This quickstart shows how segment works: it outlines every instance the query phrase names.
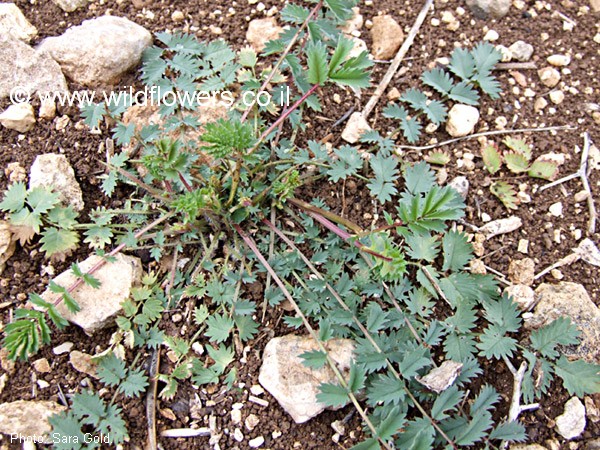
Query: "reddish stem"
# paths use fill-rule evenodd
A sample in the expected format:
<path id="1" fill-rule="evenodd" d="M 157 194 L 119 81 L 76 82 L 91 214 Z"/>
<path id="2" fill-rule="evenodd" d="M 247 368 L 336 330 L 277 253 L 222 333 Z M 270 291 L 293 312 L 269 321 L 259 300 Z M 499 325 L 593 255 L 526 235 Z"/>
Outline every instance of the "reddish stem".
<path id="1" fill-rule="evenodd" d="M 126 243 L 122 243 L 116 247 L 107 255 L 106 255 L 85 273 L 87 275 L 91 275 L 102 267 L 107 263 L 107 259 L 118 254 L 120 252 L 126 247 Z M 174 215 L 174 213 L 170 213 L 157 219 L 137 232 L 134 236 L 137 240 L 153 228 Z M 83 284 L 84 280 L 83 277 L 79 277 L 67 290 L 68 293 L 72 293 L 76 289 Z M 55 306 L 61 303 L 63 299 L 61 294 L 53 303 Z"/>
<path id="2" fill-rule="evenodd" d="M 289 53 L 295 44 L 297 40 L 302 32 L 307 26 L 309 22 L 312 18 L 321 8 L 323 4 L 322 0 L 317 3 L 317 4 L 311 11 L 307 17 L 290 42 L 277 63 L 261 86 L 258 92 L 260 92 L 264 90 L 270 82 L 285 58 Z M 250 107 L 244 111 L 241 120 L 242 124 L 246 120 L 248 115 L 250 111 Z"/>
<path id="3" fill-rule="evenodd" d="M 290 107 L 284 111 L 280 117 L 263 133 L 255 145 L 250 149 L 248 153 L 249 155 L 256 151 L 260 145 L 272 131 L 280 125 L 284 120 L 288 118 L 291 113 L 295 110 L 311 95 L 316 91 L 319 86 L 320 85 L 316 84 L 311 87 L 307 92 L 303 94 L 301 98 L 297 101 Z"/>

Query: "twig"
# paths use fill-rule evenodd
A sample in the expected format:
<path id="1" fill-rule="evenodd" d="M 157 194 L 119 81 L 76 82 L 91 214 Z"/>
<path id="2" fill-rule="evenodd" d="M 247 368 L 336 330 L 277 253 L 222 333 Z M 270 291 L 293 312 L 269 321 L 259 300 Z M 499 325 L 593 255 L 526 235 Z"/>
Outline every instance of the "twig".
<path id="1" fill-rule="evenodd" d="M 420 151 L 433 149 L 457 142 L 458 142 L 484 136 L 498 135 L 518 133 L 531 132 L 560 131 L 558 130 L 575 130 L 577 127 L 565 126 L 551 126 L 549 127 L 528 128 L 504 130 L 496 130 L 477 133 L 470 135 L 451 139 L 437 143 L 424 146 L 396 146 L 396 149 L 403 149 Z"/>
<path id="2" fill-rule="evenodd" d="M 161 437 L 178 438 L 197 437 L 206 436 L 210 436 L 211 433 L 209 428 L 203 427 L 195 429 L 189 428 L 185 428 L 165 430 L 161 432 Z"/>
<path id="3" fill-rule="evenodd" d="M 555 263 L 546 268 L 534 276 L 534 281 L 542 277 L 553 270 L 560 267 L 571 264 L 579 260 L 581 256 L 575 252 L 559 260 Z"/>
<path id="4" fill-rule="evenodd" d="M 595 233 L 596 225 L 597 213 L 592 193 L 587 176 L 588 168 L 587 163 L 591 144 L 590 141 L 589 135 L 586 131 L 584 134 L 584 146 L 582 152 L 580 166 L 577 172 L 573 173 L 551 183 L 545 185 L 539 188 L 540 192 L 544 190 L 561 184 L 570 180 L 578 177 L 581 179 L 584 189 L 588 194 L 587 198 L 589 214 L 588 227 L 588 234 L 592 235 Z"/>
<path id="5" fill-rule="evenodd" d="M 427 269 L 426 267 L 421 267 L 422 272 L 424 273 L 426 277 L 433 286 L 435 290 L 442 299 L 452 307 L 453 307 L 452 303 L 448 300 L 443 291 L 435 279 L 430 273 Z"/>
<path id="6" fill-rule="evenodd" d="M 496 275 L 497 276 L 499 281 L 507 286 L 511 284 L 512 283 L 509 283 L 504 275 L 500 272 L 484 264 L 484 268 L 488 271 Z"/>
<path id="7" fill-rule="evenodd" d="M 388 70 L 379 84 L 375 92 L 369 100 L 362 112 L 363 117 L 366 119 L 370 114 L 388 86 L 399 67 L 404 57 L 408 52 L 417 34 L 425 19 L 427 14 L 433 3 L 433 0 L 427 0 L 416 19 L 416 20 L 398 52 L 394 58 Z"/>
<path id="8" fill-rule="evenodd" d="M 300 309 L 296 302 L 285 285 L 260 251 L 252 238 L 243 231 L 239 225 L 235 224 L 232 226 L 242 238 L 246 244 L 254 254 L 265 269 L 270 273 L 273 280 L 278 286 L 283 294 L 293 307 L 295 311 L 302 320 L 303 324 L 322 352 L 325 353 L 328 364 L 334 373 L 339 382 L 342 387 L 347 388 L 347 382 L 340 372 L 335 363 L 329 355 L 314 329 Z M 373 435 L 377 437 L 377 431 L 373 424 L 360 404 L 353 393 L 348 392 L 349 397 L 354 406 L 361 416 Z M 391 450 L 391 447 L 384 440 L 378 439 L 386 450 Z"/>
<path id="9" fill-rule="evenodd" d="M 160 355 L 159 349 L 154 349 L 150 362 L 149 375 L 149 386 L 146 398 L 147 432 L 148 436 L 146 450 L 157 450 L 156 429 L 156 403 L 157 381 L 156 377 L 159 365 Z"/>
<path id="10" fill-rule="evenodd" d="M 522 406 L 520 403 L 521 393 L 523 380 L 527 369 L 527 363 L 523 361 L 517 371 L 508 358 L 504 356 L 503 359 L 513 376 L 513 391 L 508 416 L 507 422 L 512 422 L 517 420 L 520 413 L 526 410 L 537 409 L 540 405 L 536 403 Z M 506 449 L 508 446 L 508 442 L 504 441 L 499 448 Z"/>
<path id="11" fill-rule="evenodd" d="M 537 69 L 536 63 L 532 62 L 508 62 L 504 63 L 500 63 L 496 64 L 494 70 L 526 70 Z"/>

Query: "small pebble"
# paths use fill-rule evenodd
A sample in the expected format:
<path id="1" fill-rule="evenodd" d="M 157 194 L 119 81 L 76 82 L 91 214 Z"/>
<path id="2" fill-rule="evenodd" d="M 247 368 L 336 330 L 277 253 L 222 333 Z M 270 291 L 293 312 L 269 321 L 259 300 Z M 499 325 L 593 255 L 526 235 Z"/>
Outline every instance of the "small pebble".
<path id="1" fill-rule="evenodd" d="M 256 448 L 261 447 L 264 443 L 265 442 L 263 437 L 261 436 L 259 436 L 247 442 L 251 448 Z"/>
<path id="2" fill-rule="evenodd" d="M 524 254 L 527 254 L 528 252 L 529 241 L 525 239 L 520 239 L 518 245 L 517 251 Z"/>
<path id="3" fill-rule="evenodd" d="M 548 104 L 547 100 L 545 98 L 541 97 L 535 100 L 534 107 L 535 112 L 538 112 L 544 109 Z"/>
<path id="4" fill-rule="evenodd" d="M 64 343 L 58 346 L 53 349 L 53 354 L 58 355 L 70 352 L 74 344 L 71 342 L 64 342 Z"/>
<path id="5" fill-rule="evenodd" d="M 234 409 L 230 412 L 232 424 L 233 423 L 236 424 L 241 424 L 242 422 L 242 413 L 240 409 Z"/>
<path id="6" fill-rule="evenodd" d="M 172 13 L 171 18 L 174 22 L 180 22 L 184 20 L 185 18 L 184 12 L 177 10 Z"/>
<path id="7" fill-rule="evenodd" d="M 562 216 L 563 212 L 563 206 L 561 202 L 556 202 L 549 207 L 549 211 L 553 216 L 558 217 Z"/>
<path id="8" fill-rule="evenodd" d="M 244 421 L 246 428 L 250 431 L 254 430 L 254 429 L 258 424 L 260 420 L 255 414 L 250 414 Z"/>
<path id="9" fill-rule="evenodd" d="M 239 428 L 236 428 L 234 431 L 233 435 L 234 439 L 238 442 L 242 442 L 244 440 L 244 436 L 242 432 Z"/>
<path id="10" fill-rule="evenodd" d="M 565 277 L 559 269 L 554 269 L 550 272 L 552 276 L 552 277 L 556 279 L 557 280 L 561 280 Z"/>
<path id="11" fill-rule="evenodd" d="M 565 95 L 562 91 L 558 90 L 557 90 L 550 92 L 549 97 L 552 102 L 557 105 L 562 103 L 564 101 Z"/>
<path id="12" fill-rule="evenodd" d="M 556 55 L 552 55 L 547 58 L 547 62 L 552 65 L 558 67 L 563 67 L 569 65 L 569 64 L 571 60 L 570 56 L 566 55 L 558 54 L 554 54 Z"/>
<path id="13" fill-rule="evenodd" d="M 40 389 L 44 389 L 49 387 L 50 385 L 49 383 L 44 380 L 37 380 L 37 384 Z"/>
<path id="14" fill-rule="evenodd" d="M 490 30 L 484 35 L 483 39 L 484 41 L 493 42 L 499 39 L 499 34 L 494 30 Z"/>
<path id="15" fill-rule="evenodd" d="M 576 193 L 573 198 L 576 203 L 580 203 L 586 200 L 587 200 L 588 196 L 589 196 L 587 191 L 583 190 Z"/>
<path id="16" fill-rule="evenodd" d="M 40 373 L 48 373 L 52 370 L 46 358 L 42 358 L 33 362 L 33 366 L 36 371 Z"/>
<path id="17" fill-rule="evenodd" d="M 198 342 L 194 342 L 192 345 L 192 350 L 198 355 L 202 355 L 204 352 L 204 347 Z"/>
<path id="18" fill-rule="evenodd" d="M 265 392 L 261 385 L 254 385 L 252 387 L 251 385 L 250 391 L 253 395 L 258 396 L 262 395 Z"/>
<path id="19" fill-rule="evenodd" d="M 538 75 L 542 84 L 550 88 L 555 87 L 560 81 L 561 77 L 560 72 L 556 69 L 552 67 L 546 67 L 538 70 Z"/>

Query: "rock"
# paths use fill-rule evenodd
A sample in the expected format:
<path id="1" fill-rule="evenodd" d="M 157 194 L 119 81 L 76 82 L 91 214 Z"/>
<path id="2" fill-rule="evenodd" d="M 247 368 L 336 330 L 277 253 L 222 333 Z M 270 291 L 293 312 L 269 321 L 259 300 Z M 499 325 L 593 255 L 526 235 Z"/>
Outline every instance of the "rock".
<path id="1" fill-rule="evenodd" d="M 246 417 L 244 424 L 245 426 L 248 431 L 253 431 L 256 427 L 259 424 L 260 420 L 255 414 L 251 414 Z"/>
<path id="2" fill-rule="evenodd" d="M 451 180 L 448 185 L 456 190 L 465 201 L 468 195 L 469 189 L 469 182 L 467 178 L 463 176 L 458 176 Z"/>
<path id="3" fill-rule="evenodd" d="M 552 204 L 549 208 L 549 212 L 552 216 L 557 217 L 561 217 L 563 214 L 563 206 L 561 202 L 557 202 Z"/>
<path id="4" fill-rule="evenodd" d="M 8 163 L 4 171 L 4 172 L 8 179 L 10 183 L 21 182 L 25 182 L 27 178 L 27 173 L 25 169 L 17 162 Z"/>
<path id="5" fill-rule="evenodd" d="M 555 90 L 551 92 L 550 91 L 549 96 L 551 102 L 557 105 L 561 104 L 564 101 L 565 95 L 561 90 Z"/>
<path id="6" fill-rule="evenodd" d="M 92 360 L 92 356 L 88 354 L 83 353 L 79 351 L 72 351 L 69 356 L 69 361 L 75 370 L 88 375 L 94 378 L 98 378 L 97 373 L 97 364 Z"/>
<path id="7" fill-rule="evenodd" d="M 395 101 L 401 98 L 401 93 L 395 86 L 388 91 L 387 96 L 388 100 L 393 101 Z"/>
<path id="8" fill-rule="evenodd" d="M 233 409 L 230 413 L 232 423 L 237 425 L 242 423 L 242 413 L 240 409 Z"/>
<path id="9" fill-rule="evenodd" d="M 525 319 L 524 326 L 529 329 L 536 329 L 547 324 L 560 317 L 568 316 L 581 332 L 581 344 L 577 347 L 571 346 L 562 348 L 562 353 L 571 358 L 582 358 L 591 362 L 600 363 L 600 309 L 595 305 L 582 285 L 570 282 L 560 282 L 556 284 L 543 283 L 535 290 L 537 303 L 532 316 Z"/>
<path id="10" fill-rule="evenodd" d="M 63 406 L 51 401 L 32 401 L 18 400 L 13 402 L 0 404 L 0 433 L 8 435 L 21 435 L 29 437 L 38 437 L 37 442 L 53 442 L 48 438 L 52 428 L 49 423 L 48 418 L 67 409 Z"/>
<path id="11" fill-rule="evenodd" d="M 512 216 L 505 219 L 500 219 L 492 221 L 479 228 L 479 233 L 483 234 L 486 240 L 491 238 L 497 235 L 509 233 L 518 229 L 522 226 L 522 220 L 517 216 Z"/>
<path id="12" fill-rule="evenodd" d="M 28 103 L 11 104 L 0 116 L 0 124 L 6 128 L 15 130 L 21 133 L 24 133 L 32 129 L 36 122 L 34 111 L 32 106 Z"/>
<path id="13" fill-rule="evenodd" d="M 242 442 L 244 440 L 244 436 L 242 432 L 239 428 L 236 428 L 234 431 L 233 435 L 234 439 L 238 442 Z"/>
<path id="14" fill-rule="evenodd" d="M 552 55 L 547 58 L 547 62 L 553 66 L 558 67 L 563 67 L 569 65 L 569 64 L 571 60 L 570 56 L 561 54 L 556 54 Z"/>
<path id="15" fill-rule="evenodd" d="M 446 131 L 453 137 L 462 137 L 468 135 L 473 132 L 474 128 L 480 117 L 478 109 L 469 105 L 459 104 L 455 104 L 450 110 L 448 114 L 448 120 L 446 126 Z"/>
<path id="16" fill-rule="evenodd" d="M 579 203 L 586 201 L 589 196 L 588 192 L 584 190 L 580 190 L 582 191 L 578 191 L 573 197 L 574 202 Z"/>
<path id="17" fill-rule="evenodd" d="M 463 364 L 449 360 L 446 360 L 438 367 L 431 370 L 428 374 L 423 377 L 416 377 L 417 381 L 425 386 L 430 390 L 439 394 L 444 391 L 452 385 L 461 372 Z"/>
<path id="18" fill-rule="evenodd" d="M 364 21 L 363 17 L 360 13 L 360 7 L 353 7 L 352 9 L 354 14 L 351 19 L 347 20 L 343 27 L 341 28 L 342 32 L 348 35 L 353 35 L 363 27 Z"/>
<path id="19" fill-rule="evenodd" d="M 257 448 L 261 447 L 264 443 L 265 442 L 264 437 L 260 436 L 257 437 L 248 441 L 248 445 L 252 448 Z"/>
<path id="20" fill-rule="evenodd" d="M 11 227 L 9 223 L 5 221 L 0 221 L 0 275 L 4 271 L 6 262 L 12 257 L 16 248 L 16 243 L 12 236 Z"/>
<path id="21" fill-rule="evenodd" d="M 87 86 L 94 86 L 115 81 L 125 72 L 134 67 L 140 62 L 143 51 L 152 44 L 152 38 L 150 32 L 126 18 L 105 15 L 94 19 L 84 21 L 81 25 L 69 28 L 62 36 L 45 38 L 38 46 L 38 50 L 47 52 L 53 59 L 59 63 L 65 75 L 74 81 Z"/>
<path id="22" fill-rule="evenodd" d="M 527 286 L 531 286 L 534 282 L 535 270 L 535 264 L 532 258 L 525 258 L 521 260 L 511 260 L 509 264 L 508 272 L 508 276 L 509 280 L 515 284 L 522 284 Z"/>
<path id="23" fill-rule="evenodd" d="M 47 359 L 45 358 L 41 358 L 33 362 L 33 366 L 36 372 L 41 373 L 47 373 L 51 372 L 51 368 Z"/>
<path id="24" fill-rule="evenodd" d="M 67 83 L 59 65 L 46 53 L 36 51 L 26 44 L 18 40 L 5 36 L 0 32 L 0 98 L 8 97 L 13 89 L 18 87 L 23 89 L 22 93 L 29 94 L 38 93 L 42 94 L 49 93 L 68 93 Z"/>
<path id="25" fill-rule="evenodd" d="M 547 87 L 552 88 L 556 86 L 560 82 L 561 76 L 559 71 L 552 67 L 548 66 L 538 70 L 538 75 L 542 83 Z"/>
<path id="26" fill-rule="evenodd" d="M 600 408 L 596 405 L 600 403 L 600 397 L 597 393 L 594 397 L 596 397 L 598 401 L 594 401 L 594 398 L 591 396 L 584 396 L 584 403 L 586 411 L 586 416 L 592 423 L 596 423 L 600 422 Z"/>
<path id="27" fill-rule="evenodd" d="M 72 206 L 76 211 L 80 211 L 84 208 L 84 204 L 81 189 L 75 178 L 74 171 L 64 155 L 51 153 L 37 156 L 30 170 L 30 175 L 29 188 L 31 189 L 39 186 L 52 187 L 54 191 L 58 193 L 63 204 Z"/>
<path id="28" fill-rule="evenodd" d="M 72 295 L 82 309 L 76 313 L 70 313 L 62 301 L 57 307 L 58 311 L 69 321 L 78 325 L 88 334 L 92 333 L 111 324 L 116 316 L 122 312 L 121 303 L 130 296 L 131 288 L 138 284 L 141 278 L 142 270 L 140 258 L 118 254 L 113 262 L 107 263 L 92 275 L 102 284 L 96 289 L 84 284 L 73 291 Z M 60 286 L 69 287 L 77 279 L 71 270 L 67 270 L 52 280 Z M 84 273 L 100 261 L 100 256 L 92 255 L 78 265 Z M 49 302 L 57 296 L 48 289 L 41 296 Z"/>
<path id="29" fill-rule="evenodd" d="M 181 22 L 185 20 L 185 16 L 183 12 L 179 10 L 177 10 L 172 13 L 171 18 L 174 22 Z"/>
<path id="30" fill-rule="evenodd" d="M 56 5 L 60 7 L 63 11 L 68 12 L 72 12 L 86 5 L 89 0 L 52 0 Z"/>
<path id="31" fill-rule="evenodd" d="M 530 286 L 522 284 L 517 284 L 508 286 L 504 289 L 504 293 L 512 298 L 512 299 L 518 306 L 521 311 L 528 311 L 532 307 L 535 302 L 535 294 L 533 290 Z"/>
<path id="32" fill-rule="evenodd" d="M 600 0 L 590 0 L 590 5 L 591 9 L 595 12 L 600 12 Z"/>
<path id="33" fill-rule="evenodd" d="M 581 257 L 582 260 L 597 267 L 600 267 L 600 251 L 594 242 L 588 238 L 581 241 L 577 248 L 572 250 Z"/>
<path id="34" fill-rule="evenodd" d="M 368 49 L 367 45 L 364 40 L 361 39 L 356 37 L 352 37 L 351 39 L 353 43 L 353 47 L 351 51 L 349 52 L 348 57 L 351 58 L 359 56 L 361 53 L 366 52 L 368 55 Z"/>
<path id="35" fill-rule="evenodd" d="M 367 131 L 371 131 L 371 128 L 367 121 L 363 116 L 361 112 L 354 112 L 350 117 L 344 130 L 342 133 L 342 139 L 352 144 L 358 142 L 362 134 Z"/>
<path id="36" fill-rule="evenodd" d="M 38 115 L 40 119 L 51 120 L 56 116 L 56 105 L 54 100 L 48 98 L 42 100 L 39 108 Z"/>
<path id="37" fill-rule="evenodd" d="M 37 35 L 37 30 L 26 18 L 18 7 L 13 3 L 0 3 L 0 36 L 7 36 L 27 43 Z"/>
<path id="38" fill-rule="evenodd" d="M 586 426 L 585 407 L 577 397 L 573 397 L 568 401 L 566 402 L 563 414 L 557 417 L 555 420 L 558 433 L 566 439 L 570 440 L 575 438 L 582 434 Z"/>
<path id="39" fill-rule="evenodd" d="M 268 41 L 277 39 L 283 31 L 283 28 L 279 26 L 275 18 L 272 17 L 268 18 L 250 20 L 246 34 L 246 39 L 250 45 L 254 48 L 255 51 L 260 52 L 264 49 Z"/>
<path id="40" fill-rule="evenodd" d="M 493 42 L 497 41 L 499 39 L 499 35 L 498 32 L 492 29 L 491 29 L 487 31 L 483 38 L 484 41 Z"/>
<path id="41" fill-rule="evenodd" d="M 514 444 L 509 446 L 510 450 L 547 450 L 547 448 L 542 446 L 538 444 Z"/>
<path id="42" fill-rule="evenodd" d="M 321 383 L 338 383 L 332 369 L 326 365 L 319 369 L 314 369 L 304 366 L 300 355 L 308 351 L 314 351 L 319 349 L 318 345 L 312 338 L 288 335 L 270 340 L 264 349 L 263 360 L 259 375 L 259 383 L 273 396 L 296 423 L 303 423 L 325 410 L 326 406 L 318 402 L 316 397 Z M 324 344 L 342 374 L 347 375 L 353 358 L 354 342 L 347 339 L 333 339 Z"/>
<path id="43" fill-rule="evenodd" d="M 375 59 L 385 60 L 394 58 L 404 39 L 404 34 L 399 24 L 389 15 L 382 15 L 373 18 L 373 26 L 371 29 L 371 35 L 373 43 L 371 53 Z"/>
<path id="44" fill-rule="evenodd" d="M 512 59 L 512 54 L 508 48 L 503 45 L 496 45 L 495 47 L 497 51 L 499 51 L 501 55 L 501 62 L 510 62 Z"/>
<path id="45" fill-rule="evenodd" d="M 509 11 L 511 4 L 511 0 L 467 0 L 466 3 L 475 16 L 480 19 L 486 19 L 489 17 L 495 19 L 503 18 Z"/>
<path id="46" fill-rule="evenodd" d="M 518 40 L 509 47 L 512 54 L 512 59 L 522 62 L 529 61 L 533 55 L 534 49 L 532 45 L 521 40 Z"/>
<path id="47" fill-rule="evenodd" d="M 600 438 L 598 438 L 591 440 L 587 440 L 585 443 L 585 448 L 584 446 L 583 450 L 600 450 Z M 600 0 L 597 2 L 599 6 L 598 10 L 600 11 Z"/>
<path id="48" fill-rule="evenodd" d="M 534 111 L 537 112 L 538 112 L 544 109 L 548 104 L 548 102 L 542 97 L 538 97 L 540 98 L 537 98 L 534 104 Z"/>
<path id="49" fill-rule="evenodd" d="M 74 344 L 71 342 L 64 342 L 53 349 L 53 353 L 56 355 L 59 355 L 70 352 L 70 351 Z"/>
<path id="50" fill-rule="evenodd" d="M 210 101 L 200 103 L 194 111 L 190 113 L 198 122 L 200 126 L 194 129 L 189 129 L 182 138 L 184 143 L 189 142 L 197 145 L 199 138 L 204 131 L 203 125 L 210 122 L 214 122 L 222 118 L 227 118 L 228 109 L 226 104 L 213 97 L 212 96 Z M 143 127 L 153 124 L 165 127 L 165 119 L 161 118 L 159 111 L 159 107 L 151 104 L 145 105 L 134 105 L 128 108 L 123 115 L 122 120 L 125 125 L 134 124 L 137 132 L 141 131 Z M 166 135 L 174 139 L 180 137 L 180 133 L 175 131 Z M 212 160 L 207 154 L 202 154 L 203 158 L 201 162 L 208 163 Z M 130 145 L 122 147 L 125 152 L 131 152 L 134 148 Z"/>

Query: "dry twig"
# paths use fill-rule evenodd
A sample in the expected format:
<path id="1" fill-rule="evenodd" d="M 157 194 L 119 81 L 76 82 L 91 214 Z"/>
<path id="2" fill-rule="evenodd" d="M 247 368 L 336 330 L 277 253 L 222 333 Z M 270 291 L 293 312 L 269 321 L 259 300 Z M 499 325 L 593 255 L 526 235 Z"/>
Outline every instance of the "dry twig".
<path id="1" fill-rule="evenodd" d="M 527 363 L 523 361 L 517 371 L 513 365 L 507 357 L 503 357 L 503 359 L 513 376 L 513 390 L 507 422 L 512 422 L 517 420 L 521 412 L 539 408 L 539 404 L 535 403 L 527 405 L 521 405 L 520 402 L 523 380 L 527 369 Z M 500 447 L 502 449 L 506 449 L 508 446 L 508 442 L 504 441 Z"/>
<path id="2" fill-rule="evenodd" d="M 157 450 L 156 427 L 156 411 L 157 375 L 160 357 L 160 352 L 155 348 L 151 357 L 149 375 L 150 384 L 148 390 L 146 398 L 147 432 L 147 441 L 146 450 Z"/>
<path id="3" fill-rule="evenodd" d="M 375 92 L 369 100 L 362 112 L 363 117 L 366 119 L 370 114 L 388 86 L 398 69 L 404 57 L 408 52 L 433 3 L 433 0 L 427 0 L 420 12 L 408 35 L 394 58 L 388 70 L 379 84 Z"/>
<path id="4" fill-rule="evenodd" d="M 588 234 L 592 235 L 595 233 L 596 225 L 597 213 L 592 193 L 587 176 L 588 174 L 588 167 L 587 163 L 591 144 L 589 135 L 586 131 L 584 134 L 584 146 L 582 151 L 580 167 L 577 172 L 573 173 L 551 183 L 542 186 L 539 190 L 540 192 L 544 190 L 561 184 L 578 177 L 581 179 L 584 189 L 588 195 L 587 199 L 589 212 L 588 229 Z"/>

